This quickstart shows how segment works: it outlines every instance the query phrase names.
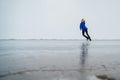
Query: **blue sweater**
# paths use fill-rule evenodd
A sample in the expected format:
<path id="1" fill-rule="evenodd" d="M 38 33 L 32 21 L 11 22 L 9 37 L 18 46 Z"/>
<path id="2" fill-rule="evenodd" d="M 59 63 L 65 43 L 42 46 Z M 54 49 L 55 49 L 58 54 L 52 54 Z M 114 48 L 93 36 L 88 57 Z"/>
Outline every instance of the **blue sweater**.
<path id="1" fill-rule="evenodd" d="M 81 22 L 80 25 L 80 30 L 84 30 L 82 31 L 87 30 L 87 27 L 86 27 L 84 22 Z"/>

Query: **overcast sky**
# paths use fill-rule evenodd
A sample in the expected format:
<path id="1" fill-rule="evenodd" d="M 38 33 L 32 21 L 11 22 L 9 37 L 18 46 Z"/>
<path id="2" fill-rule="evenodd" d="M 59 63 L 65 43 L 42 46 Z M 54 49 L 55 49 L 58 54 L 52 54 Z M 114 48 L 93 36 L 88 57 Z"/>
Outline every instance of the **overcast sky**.
<path id="1" fill-rule="evenodd" d="M 19 39 L 84 39 L 81 34 L 81 32 L 79 29 L 79 25 L 82 17 L 83 18 L 86 20 L 86 24 L 88 28 L 89 33 L 92 39 L 120 39 L 120 0 L 0 0 L 0 39 L 10 39 L 14 38 Z"/>

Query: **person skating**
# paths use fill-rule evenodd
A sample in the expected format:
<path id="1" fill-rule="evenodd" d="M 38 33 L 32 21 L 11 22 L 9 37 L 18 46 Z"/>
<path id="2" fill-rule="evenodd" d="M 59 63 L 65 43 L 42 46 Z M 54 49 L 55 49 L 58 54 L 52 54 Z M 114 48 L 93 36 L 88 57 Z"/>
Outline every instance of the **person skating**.
<path id="1" fill-rule="evenodd" d="M 85 20 L 83 19 L 82 18 L 80 25 L 80 30 L 82 30 L 82 34 L 86 39 L 91 41 L 91 39 L 88 33 L 88 29 L 85 24 Z M 85 34 L 86 32 L 86 36 Z"/>

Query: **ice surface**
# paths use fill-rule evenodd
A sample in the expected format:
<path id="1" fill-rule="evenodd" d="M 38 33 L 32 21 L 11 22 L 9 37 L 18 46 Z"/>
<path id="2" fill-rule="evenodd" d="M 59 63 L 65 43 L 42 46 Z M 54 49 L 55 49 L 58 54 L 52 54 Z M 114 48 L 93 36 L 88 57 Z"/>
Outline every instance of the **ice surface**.
<path id="1" fill-rule="evenodd" d="M 120 78 L 119 74 L 120 74 L 120 48 L 120 41 L 91 41 L 91 42 L 76 40 L 0 40 L 0 80 L 100 80 L 96 78 L 96 75 L 105 74 L 111 77 L 114 77 L 119 80 Z"/>

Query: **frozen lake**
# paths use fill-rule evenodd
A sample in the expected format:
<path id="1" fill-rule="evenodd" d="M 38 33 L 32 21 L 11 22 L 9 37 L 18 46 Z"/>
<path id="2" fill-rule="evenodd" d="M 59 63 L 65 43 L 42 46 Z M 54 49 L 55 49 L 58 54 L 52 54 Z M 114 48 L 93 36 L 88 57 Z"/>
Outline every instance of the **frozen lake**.
<path id="1" fill-rule="evenodd" d="M 116 41 L 109 40 L 111 41 L 91 41 L 91 42 L 76 40 L 0 40 L 0 80 L 100 80 L 95 77 L 97 75 L 102 75 L 104 74 L 110 77 L 113 77 L 117 79 L 115 80 L 120 80 L 120 41 L 116 40 Z"/>

